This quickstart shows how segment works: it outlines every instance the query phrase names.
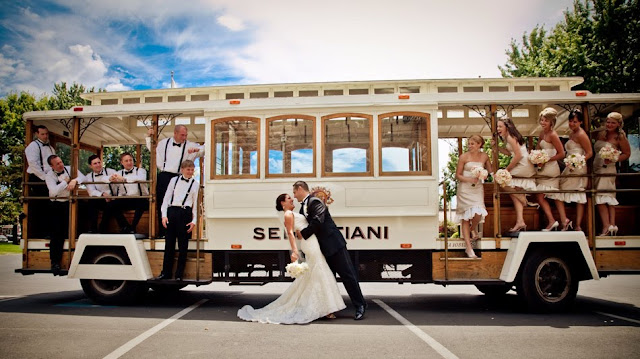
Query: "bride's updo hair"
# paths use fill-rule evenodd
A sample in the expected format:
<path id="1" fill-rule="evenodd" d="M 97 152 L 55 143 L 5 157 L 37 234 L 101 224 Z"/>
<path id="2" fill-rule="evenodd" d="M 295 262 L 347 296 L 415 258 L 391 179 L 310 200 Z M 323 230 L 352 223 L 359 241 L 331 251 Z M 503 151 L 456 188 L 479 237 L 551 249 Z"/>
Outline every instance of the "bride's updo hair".
<path id="1" fill-rule="evenodd" d="M 277 211 L 283 211 L 283 208 L 281 202 L 285 201 L 287 195 L 288 194 L 284 193 L 280 195 L 279 195 L 276 200 L 276 205 L 275 207 Z"/>

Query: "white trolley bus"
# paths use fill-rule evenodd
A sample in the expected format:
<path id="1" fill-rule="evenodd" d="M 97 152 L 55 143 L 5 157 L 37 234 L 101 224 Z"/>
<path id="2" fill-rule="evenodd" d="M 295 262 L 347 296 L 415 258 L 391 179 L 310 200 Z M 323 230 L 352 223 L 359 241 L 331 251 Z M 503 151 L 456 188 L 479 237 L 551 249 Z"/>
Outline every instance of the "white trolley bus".
<path id="1" fill-rule="evenodd" d="M 75 173 L 82 150 L 100 155 L 105 146 L 138 145 L 137 157 L 149 128 L 155 129 L 151 144 L 151 169 L 155 169 L 155 146 L 159 138 L 171 136 L 173 125 L 184 124 L 189 129 L 189 139 L 205 144 L 205 154 L 200 163 L 201 195 L 197 230 L 191 240 L 186 271 L 183 282 L 153 281 L 161 270 L 164 240 L 157 238 L 154 183 L 157 171 L 150 171 L 150 206 L 135 234 L 87 234 L 82 205 L 91 205 L 91 200 L 81 188 L 70 195 L 69 237 L 64 246 L 63 274 L 80 279 L 87 296 L 100 303 L 122 303 L 140 298 L 150 287 L 156 290 L 177 290 L 188 284 L 202 285 L 217 281 L 241 284 L 291 280 L 284 269 L 289 259 L 289 246 L 274 209 L 277 194 L 290 193 L 295 180 L 304 180 L 328 201 L 331 213 L 343 233 L 361 281 L 409 283 L 470 284 L 487 294 L 497 295 L 515 289 L 532 310 L 561 310 L 575 298 L 579 282 L 612 274 L 640 273 L 638 178 L 626 173 L 618 175 L 620 236 L 599 237 L 592 192 L 589 188 L 585 232 L 539 232 L 541 212 L 533 207 L 524 209 L 528 230 L 514 237 L 505 236 L 503 229 L 513 222 L 513 207 L 495 183 L 483 184 L 488 215 L 480 229 L 483 238 L 476 243 L 477 260 L 464 257 L 464 241 L 439 235 L 440 215 L 438 138 L 461 139 L 477 133 L 487 139 L 495 136 L 497 118 L 510 115 L 523 136 L 532 137 L 538 134 L 538 112 L 549 105 L 560 112 L 556 128 L 561 136 L 566 132 L 568 111 L 579 107 L 586 115 L 586 126 L 599 122 L 608 112 L 617 111 L 632 121 L 639 121 L 640 94 L 595 94 L 571 89 L 582 82 L 581 77 L 386 81 L 253 85 L 95 93 L 84 94 L 92 104 L 64 111 L 26 112 L 26 143 L 31 142 L 33 125 L 45 124 L 53 134 L 52 143 L 70 146 L 71 173 Z M 28 195 L 29 182 L 24 182 L 23 267 L 15 271 L 25 274 L 49 272 L 48 240 L 28 236 L 36 221 L 29 217 L 29 202 L 38 199 Z M 566 207 L 570 217 L 576 208 Z"/>

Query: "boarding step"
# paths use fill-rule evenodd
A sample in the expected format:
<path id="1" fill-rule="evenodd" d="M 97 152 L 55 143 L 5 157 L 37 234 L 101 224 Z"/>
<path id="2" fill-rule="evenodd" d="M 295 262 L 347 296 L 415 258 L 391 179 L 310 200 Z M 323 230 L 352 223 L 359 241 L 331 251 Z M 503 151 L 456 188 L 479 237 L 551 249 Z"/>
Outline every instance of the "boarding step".
<path id="1" fill-rule="evenodd" d="M 25 275 L 32 275 L 38 273 L 45 273 L 53 274 L 53 271 L 50 269 L 24 269 L 18 268 L 20 269 L 15 269 L 15 273 L 19 273 Z M 62 269 L 58 271 L 58 275 L 60 276 L 64 276 L 68 275 L 68 270 L 66 269 Z"/>
<path id="2" fill-rule="evenodd" d="M 499 286 L 507 284 L 504 281 L 495 279 L 450 279 L 446 280 L 434 280 L 434 284 L 459 285 L 470 285 L 468 284 L 477 285 L 494 285 Z"/>

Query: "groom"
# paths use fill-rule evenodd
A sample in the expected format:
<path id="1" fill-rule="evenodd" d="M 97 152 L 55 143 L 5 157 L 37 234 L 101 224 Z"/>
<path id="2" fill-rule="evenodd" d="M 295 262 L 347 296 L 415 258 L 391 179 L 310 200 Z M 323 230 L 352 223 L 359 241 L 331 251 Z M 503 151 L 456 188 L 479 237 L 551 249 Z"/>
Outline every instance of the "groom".
<path id="1" fill-rule="evenodd" d="M 309 225 L 301 231 L 301 235 L 306 239 L 315 234 L 318 240 L 320 248 L 329 266 L 334 273 L 338 273 L 349 296 L 356 309 L 354 319 L 359 320 L 363 319 L 367 305 L 360 288 L 355 271 L 348 252 L 346 248 L 346 242 L 342 234 L 335 224 L 326 206 L 322 200 L 316 197 L 310 196 L 308 184 L 303 181 L 297 181 L 293 186 L 293 192 L 295 197 L 301 204 L 300 214 L 304 215 L 307 219 Z"/>

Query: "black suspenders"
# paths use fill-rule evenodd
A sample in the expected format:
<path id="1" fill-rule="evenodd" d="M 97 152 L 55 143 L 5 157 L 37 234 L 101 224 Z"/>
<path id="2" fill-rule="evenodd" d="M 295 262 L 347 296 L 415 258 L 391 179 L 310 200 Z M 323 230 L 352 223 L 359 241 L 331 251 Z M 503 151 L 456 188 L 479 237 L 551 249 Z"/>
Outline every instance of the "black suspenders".
<path id="1" fill-rule="evenodd" d="M 41 169 L 44 173 L 44 165 L 42 153 L 42 148 L 39 143 L 41 142 L 39 140 L 35 140 L 36 144 L 38 147 L 39 151 L 39 155 L 41 167 Z M 51 146 L 47 144 L 47 146 L 51 147 Z M 44 146 L 44 143 L 43 144 Z"/>
<path id="2" fill-rule="evenodd" d="M 138 184 L 139 194 L 137 195 L 142 196 L 143 194 L 141 188 L 141 186 L 139 182 Z M 123 184 L 124 192 L 125 190 L 125 195 L 128 194 L 126 187 L 126 180 Z M 121 176 L 124 177 L 125 173 L 124 174 L 124 170 L 125 169 L 121 170 Z M 136 177 L 137 176 L 138 168 L 135 169 L 136 173 Z"/>
<path id="3" fill-rule="evenodd" d="M 62 182 L 58 180 L 58 176 L 56 172 L 56 185 L 58 185 Z M 66 172 L 69 176 L 70 177 L 71 177 L 69 172 L 67 170 L 65 166 L 64 168 L 64 172 Z"/>
<path id="4" fill-rule="evenodd" d="M 166 142 L 164 154 L 163 171 L 164 171 L 166 164 L 167 160 L 167 156 L 169 141 L 173 139 L 169 138 Z M 178 171 L 179 169 L 183 159 L 187 144 L 187 141 L 185 140 L 182 145 L 182 151 L 178 166 Z"/>
<path id="5" fill-rule="evenodd" d="M 193 185 L 195 181 L 196 180 L 192 178 L 189 186 L 186 193 L 184 198 L 182 202 L 182 206 L 183 208 L 187 200 Z M 172 194 L 171 200 L 169 204 L 169 206 L 172 206 L 176 188 L 178 183 L 178 181 L 180 181 L 182 176 L 178 176 L 176 179 L 176 180 Z"/>
<path id="6" fill-rule="evenodd" d="M 113 190 L 111 185 L 110 182 L 108 186 L 111 194 L 111 196 L 114 196 Z M 96 173 L 92 172 L 92 182 L 95 182 L 95 174 Z M 105 175 L 108 175 L 106 168 L 103 169 Z M 95 187 L 95 184 L 94 185 Z"/>

